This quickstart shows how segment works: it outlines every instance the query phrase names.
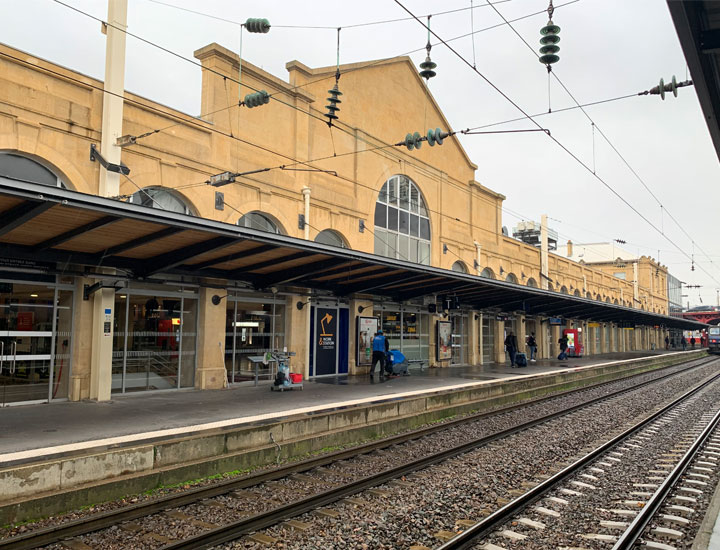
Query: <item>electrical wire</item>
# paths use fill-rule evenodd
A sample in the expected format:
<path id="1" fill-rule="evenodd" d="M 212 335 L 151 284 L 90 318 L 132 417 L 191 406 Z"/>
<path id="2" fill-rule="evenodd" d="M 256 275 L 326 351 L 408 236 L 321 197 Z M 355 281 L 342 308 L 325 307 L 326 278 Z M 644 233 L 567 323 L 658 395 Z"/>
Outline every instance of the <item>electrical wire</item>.
<path id="1" fill-rule="evenodd" d="M 547 133 L 548 138 L 550 139 L 604 186 L 634 212 L 639 217 L 649 225 L 675 247 L 682 252 L 691 260 L 690 256 L 677 244 L 660 230 L 657 226 L 603 179 L 598 175 L 576 155 L 555 137 Z M 539 128 L 541 127 L 534 118 L 530 115 L 482 73 L 434 31 L 430 29 L 425 23 L 416 16 L 407 8 L 403 4 L 400 0 L 394 0 L 399 6 L 409 14 L 413 16 L 418 23 L 429 30 L 436 38 L 457 57 L 487 83 L 493 89 L 534 124 Z M 706 274 L 718 284 L 720 284 L 711 274 L 701 267 Z"/>
<path id="2" fill-rule="evenodd" d="M 411 16 L 386 20 L 374 21 L 341 26 L 337 25 L 332 26 L 312 25 L 282 25 L 272 24 L 273 28 L 301 29 L 316 30 L 334 30 L 340 27 L 345 29 L 358 28 L 392 23 L 412 20 Z M 157 0 L 147 0 L 150 2 L 178 10 L 224 22 L 238 26 L 243 26 L 244 22 L 229 19 L 186 8 Z M 429 14 L 434 17 L 444 15 L 485 7 L 485 4 L 468 8 L 460 8 Z M 504 3 L 512 0 L 499 0 L 495 3 Z"/>
<path id="3" fill-rule="evenodd" d="M 590 116 L 560 78 L 554 70 L 551 73 L 555 79 L 569 96 L 585 116 L 591 123 L 594 131 L 596 129 L 616 154 L 649 194 L 661 208 L 661 215 L 663 208 L 667 214 L 687 237 L 691 240 L 692 244 L 696 244 L 693 238 L 677 220 L 667 209 L 660 200 L 630 164 L 627 160 Z M 505 23 L 536 57 L 539 57 L 535 50 L 493 4 L 488 0 L 486 5 L 491 7 L 502 18 Z M 698 246 L 699 250 L 704 254 L 713 266 L 717 269 L 717 267 L 707 254 Z M 660 232 L 664 236 L 664 231 L 661 227 Z M 595 170 L 593 166 L 593 174 Z"/>

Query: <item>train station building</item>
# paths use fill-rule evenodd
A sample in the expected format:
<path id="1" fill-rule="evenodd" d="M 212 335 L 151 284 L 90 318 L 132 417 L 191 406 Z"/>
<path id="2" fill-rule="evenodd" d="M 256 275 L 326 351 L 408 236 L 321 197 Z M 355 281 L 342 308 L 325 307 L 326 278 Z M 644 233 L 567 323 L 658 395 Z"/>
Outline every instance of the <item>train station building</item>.
<path id="1" fill-rule="evenodd" d="M 522 344 L 526 335 L 535 332 L 541 358 L 554 357 L 561 328 L 577 328 L 583 336 L 586 355 L 660 347 L 669 328 L 697 328 L 700 324 L 669 315 L 667 270 L 647 258 L 647 275 L 621 278 L 606 269 L 549 252 L 502 234 L 503 182 L 481 182 L 482 173 L 453 136 L 440 145 L 412 150 L 397 145 L 409 130 L 452 129 L 409 57 L 340 66 L 342 101 L 339 117 L 330 127 L 324 117 L 327 91 L 334 83 L 335 67 L 311 68 L 293 60 L 284 81 L 243 60 L 242 89 L 238 90 L 239 56 L 215 43 L 194 52 L 203 69 L 200 116 L 190 115 L 128 92 L 115 108 L 103 82 L 5 45 L 0 46 L 0 369 L 2 404 L 55 400 L 110 399 L 113 394 L 187 388 L 214 389 L 270 376 L 274 364 L 256 360 L 272 349 L 293 351 L 292 370 L 311 377 L 366 373 L 369 360 L 367 338 L 379 327 L 408 359 L 439 367 L 506 361 L 503 342 L 506 331 L 513 330 Z M 256 108 L 239 107 L 237 98 L 264 89 L 272 100 Z M 111 109 L 121 109 L 121 131 L 102 130 Z M 111 150 L 122 162 L 108 162 Z"/>

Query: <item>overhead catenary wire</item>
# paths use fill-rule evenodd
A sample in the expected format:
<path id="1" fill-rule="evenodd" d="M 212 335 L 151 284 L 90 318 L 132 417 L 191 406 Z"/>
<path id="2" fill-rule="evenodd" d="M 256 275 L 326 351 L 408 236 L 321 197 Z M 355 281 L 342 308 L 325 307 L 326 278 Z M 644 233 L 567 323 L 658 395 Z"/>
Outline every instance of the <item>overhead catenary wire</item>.
<path id="1" fill-rule="evenodd" d="M 621 194 L 611 186 L 601 177 L 592 171 L 592 169 L 553 135 L 547 133 L 548 138 L 550 139 L 590 174 L 596 179 L 627 206 L 639 217 L 680 251 L 683 249 L 678 245 L 668 236 L 662 233 L 655 223 L 648 218 L 633 205 Z M 475 67 L 449 44 L 444 40 L 434 31 L 429 30 L 435 37 L 458 58 L 479 76 L 492 88 L 536 126 L 541 127 L 529 114 L 496 85 Z M 416 16 L 407 8 L 403 4 L 400 0 L 394 0 L 401 8 L 414 17 L 417 22 L 424 27 L 428 28 L 426 24 Z M 705 273 L 719 285 L 720 283 L 717 279 L 703 268 L 702 268 Z M 690 255 L 685 254 L 690 260 Z"/>
<path id="2" fill-rule="evenodd" d="M 234 25 L 240 26 L 245 23 L 238 21 L 179 6 L 158 0 L 147 0 L 150 2 L 171 8 L 216 20 Z M 395 23 L 405 21 L 411 21 L 412 17 L 404 17 L 391 19 L 344 25 L 340 26 L 346 29 L 359 28 L 378 25 Z M 321 25 L 291 25 L 273 24 L 273 28 L 299 29 L 314 30 L 333 30 L 338 28 L 338 25 L 331 26 Z M 432 16 L 440 16 L 470 10 L 472 15 L 474 9 L 482 8 L 488 6 L 482 5 L 472 7 L 460 8 L 422 15 L 423 17 Z M 498 5 L 512 0 L 497 0 Z"/>
<path id="3" fill-rule="evenodd" d="M 693 238 L 677 220 L 667 209 L 661 201 L 640 176 L 623 155 L 595 122 L 556 73 L 552 71 L 552 75 L 589 121 L 591 122 L 593 130 L 593 172 L 595 175 L 595 163 L 594 132 L 596 128 L 598 132 L 630 171 L 660 207 L 661 217 L 661 224 L 663 219 L 663 209 L 674 222 L 677 226 L 691 241 L 694 247 L 696 243 Z M 494 4 L 487 0 L 487 5 L 491 7 L 501 17 L 504 22 L 513 32 L 537 58 L 538 55 L 533 48 L 505 17 Z M 717 269 L 717 267 L 704 250 L 700 249 L 702 253 L 706 256 L 709 262 Z M 660 233 L 665 236 L 664 229 L 661 225 Z M 647 92 L 641 92 L 637 95 L 645 95 Z"/>

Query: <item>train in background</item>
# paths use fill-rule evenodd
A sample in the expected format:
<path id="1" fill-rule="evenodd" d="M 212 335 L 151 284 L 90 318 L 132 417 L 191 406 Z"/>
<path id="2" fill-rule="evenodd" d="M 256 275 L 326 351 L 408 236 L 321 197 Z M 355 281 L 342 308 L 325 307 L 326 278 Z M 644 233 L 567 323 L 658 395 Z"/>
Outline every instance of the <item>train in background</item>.
<path id="1" fill-rule="evenodd" d="M 708 349 L 709 353 L 720 354 L 720 326 L 710 326 L 708 329 Z"/>

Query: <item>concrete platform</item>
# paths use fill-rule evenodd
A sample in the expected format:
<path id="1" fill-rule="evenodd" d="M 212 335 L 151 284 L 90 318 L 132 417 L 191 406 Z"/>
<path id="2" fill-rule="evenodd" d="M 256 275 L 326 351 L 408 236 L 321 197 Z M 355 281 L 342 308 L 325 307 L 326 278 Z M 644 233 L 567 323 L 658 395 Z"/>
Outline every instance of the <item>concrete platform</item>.
<path id="1" fill-rule="evenodd" d="M 389 434 L 446 417 L 637 373 L 699 357 L 706 351 L 652 352 L 603 355 L 565 361 L 543 360 L 521 369 L 500 365 L 412 370 L 410 376 L 371 382 L 369 376 L 333 377 L 306 382 L 303 391 L 270 392 L 268 385 L 238 387 L 217 391 L 179 391 L 119 396 L 110 402 L 54 403 L 0 409 L 0 522 L 8 523 L 44 515 L 169 484 L 274 462 L 278 452 L 284 457 L 300 456 L 326 448 Z"/>
<path id="2" fill-rule="evenodd" d="M 60 402 L 0 408 L 0 469 L 8 462 L 85 447 L 79 444 L 105 445 L 165 436 L 171 436 L 241 423 L 256 423 L 302 413 L 310 413 L 389 399 L 397 399 L 440 390 L 453 390 L 472 386 L 481 381 L 506 380 L 611 362 L 665 355 L 661 352 L 632 352 L 599 355 L 562 361 L 540 360 L 521 369 L 499 364 L 437 368 L 412 368 L 409 376 L 380 380 L 377 372 L 372 382 L 368 376 L 338 376 L 306 381 L 302 391 L 269 392 L 269 381 L 256 386 L 240 386 L 214 391 L 185 390 L 117 395 L 109 402 Z"/>

